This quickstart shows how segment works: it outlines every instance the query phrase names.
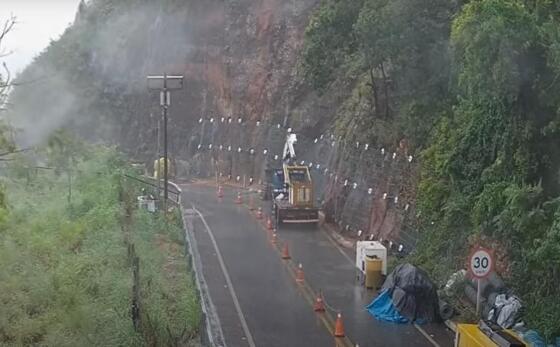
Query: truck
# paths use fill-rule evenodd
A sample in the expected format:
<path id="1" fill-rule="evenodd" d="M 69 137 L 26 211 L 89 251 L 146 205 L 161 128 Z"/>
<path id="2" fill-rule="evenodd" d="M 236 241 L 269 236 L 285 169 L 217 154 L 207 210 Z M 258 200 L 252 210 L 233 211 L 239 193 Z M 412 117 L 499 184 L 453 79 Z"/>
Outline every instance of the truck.
<path id="1" fill-rule="evenodd" d="M 270 196 L 273 202 L 273 211 L 276 221 L 276 225 L 279 226 L 285 223 L 304 224 L 317 224 L 319 221 L 319 208 L 314 205 L 314 194 L 312 177 L 310 172 L 309 167 L 295 164 L 295 151 L 293 145 L 297 142 L 297 138 L 295 134 L 289 134 L 284 148 L 283 165 L 282 169 L 274 169 L 269 175 L 270 184 L 268 186 Z"/>

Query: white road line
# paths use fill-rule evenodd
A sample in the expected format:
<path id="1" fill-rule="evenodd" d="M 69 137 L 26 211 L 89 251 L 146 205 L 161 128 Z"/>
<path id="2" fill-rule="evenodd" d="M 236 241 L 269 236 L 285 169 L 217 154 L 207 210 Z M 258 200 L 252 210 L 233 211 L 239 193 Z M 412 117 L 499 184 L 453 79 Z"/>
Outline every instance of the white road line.
<path id="1" fill-rule="evenodd" d="M 219 263 L 227 284 L 230 293 L 240 321 L 248 343 L 250 347 L 256 347 L 255 343 L 249 329 L 238 299 L 236 294 L 224 261 L 212 231 L 205 219 L 203 215 L 193 206 L 193 209 L 199 216 L 206 228 L 210 237 L 217 255 Z"/>
<path id="2" fill-rule="evenodd" d="M 436 347 L 440 347 L 440 346 L 425 330 L 415 323 L 414 322 L 414 327 L 434 346 Z"/>
<path id="3" fill-rule="evenodd" d="M 218 315 L 209 292 L 209 289 L 202 270 L 202 264 L 198 250 L 195 236 L 189 230 L 192 226 L 192 217 L 185 218 L 185 209 L 181 215 L 184 227 L 185 237 L 187 244 L 188 251 L 191 255 L 192 259 L 192 265 L 195 278 L 198 289 L 200 292 L 202 309 L 204 314 L 206 314 L 206 328 L 210 346 L 222 347 L 226 347 L 225 339 L 223 333 Z"/>

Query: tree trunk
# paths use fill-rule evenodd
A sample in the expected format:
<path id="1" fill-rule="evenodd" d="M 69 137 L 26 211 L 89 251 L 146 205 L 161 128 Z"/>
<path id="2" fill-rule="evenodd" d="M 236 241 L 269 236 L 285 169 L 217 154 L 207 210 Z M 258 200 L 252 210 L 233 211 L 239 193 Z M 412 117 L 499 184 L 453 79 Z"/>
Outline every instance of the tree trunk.
<path id="1" fill-rule="evenodd" d="M 382 64 L 381 62 L 380 67 L 382 73 L 383 81 L 383 85 L 385 101 L 385 118 L 389 118 L 389 109 L 390 111 L 389 104 L 389 93 L 388 88 L 387 77 L 385 71 L 383 62 Z"/>
<path id="2" fill-rule="evenodd" d="M 377 113 L 379 109 L 378 97 L 378 93 L 377 86 L 375 82 L 374 72 L 375 68 L 371 68 L 370 70 L 370 74 L 372 93 L 373 101 L 372 105 L 374 109 L 374 112 Z"/>

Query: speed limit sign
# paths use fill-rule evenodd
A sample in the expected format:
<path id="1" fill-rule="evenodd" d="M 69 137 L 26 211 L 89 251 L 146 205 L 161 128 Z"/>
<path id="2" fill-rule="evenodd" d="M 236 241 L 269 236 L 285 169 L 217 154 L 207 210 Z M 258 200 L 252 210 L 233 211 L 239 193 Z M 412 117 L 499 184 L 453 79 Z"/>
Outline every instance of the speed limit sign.
<path id="1" fill-rule="evenodd" d="M 492 255 L 490 251 L 481 247 L 477 247 L 472 253 L 469 259 L 469 269 L 472 275 L 476 278 L 483 278 L 489 275 L 493 268 L 493 262 Z"/>

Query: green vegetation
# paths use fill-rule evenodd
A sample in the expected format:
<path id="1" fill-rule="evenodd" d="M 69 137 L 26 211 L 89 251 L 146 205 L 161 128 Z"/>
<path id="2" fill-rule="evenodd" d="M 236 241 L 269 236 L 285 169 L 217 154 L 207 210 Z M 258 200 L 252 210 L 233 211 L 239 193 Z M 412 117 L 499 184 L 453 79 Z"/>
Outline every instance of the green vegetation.
<path id="1" fill-rule="evenodd" d="M 49 140 L 46 149 L 35 153 L 35 158 L 44 158 L 49 165 L 58 165 L 53 169 L 36 168 L 22 158 L 17 158 L 8 165 L 0 178 L 6 193 L 0 195 L 0 345 L 91 346 L 118 346 L 146 345 L 161 346 L 186 345 L 196 336 L 201 315 L 196 290 L 184 257 L 180 221 L 176 218 L 170 221 L 168 228 L 162 217 L 133 209 L 132 200 L 137 194 L 137 187 L 124 181 L 122 174 L 130 171 L 124 160 L 114 149 L 98 146 L 86 146 L 65 132 L 56 132 Z M 140 304 L 141 326 L 135 330 L 131 317 L 132 267 L 125 240 L 134 243 L 140 266 Z M 71 202 L 68 195 L 69 184 L 73 185 Z M 126 211 L 133 211 L 131 217 L 127 217 Z"/>
<path id="2" fill-rule="evenodd" d="M 341 108 L 337 130 L 348 138 L 391 146 L 404 139 L 422 155 L 422 168 L 417 199 L 418 220 L 423 235 L 420 245 L 411 259 L 431 272 L 440 281 L 464 265 L 470 246 L 480 241 L 497 249 L 499 270 L 526 305 L 525 318 L 528 324 L 549 337 L 560 335 L 560 162 L 560 100 L 557 92 L 560 74 L 560 12 L 554 1 L 493 0 L 461 1 L 435 0 L 368 0 L 352 2 L 325 0 L 312 19 L 307 30 L 302 59 L 303 72 L 309 83 L 325 92 L 338 81 L 353 81 L 354 90 Z M 360 127 L 370 130 L 355 134 Z"/>

